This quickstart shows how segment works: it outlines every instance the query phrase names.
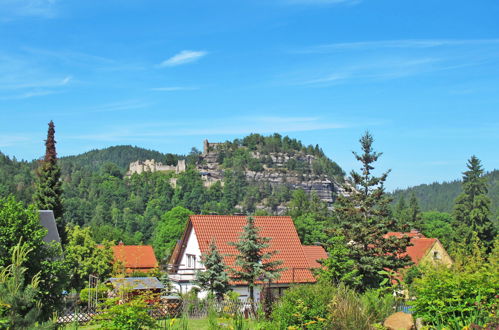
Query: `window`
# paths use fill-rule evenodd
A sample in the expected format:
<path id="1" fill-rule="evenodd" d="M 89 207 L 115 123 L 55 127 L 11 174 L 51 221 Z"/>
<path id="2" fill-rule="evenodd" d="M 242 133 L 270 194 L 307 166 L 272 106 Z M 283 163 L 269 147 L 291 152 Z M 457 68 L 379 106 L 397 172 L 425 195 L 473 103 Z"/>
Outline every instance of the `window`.
<path id="1" fill-rule="evenodd" d="M 187 267 L 195 269 L 196 267 L 196 257 L 195 255 L 187 254 Z"/>
<path id="2" fill-rule="evenodd" d="M 440 260 L 441 258 L 441 257 L 438 251 L 434 251 L 433 255 L 433 259 L 436 260 Z"/>

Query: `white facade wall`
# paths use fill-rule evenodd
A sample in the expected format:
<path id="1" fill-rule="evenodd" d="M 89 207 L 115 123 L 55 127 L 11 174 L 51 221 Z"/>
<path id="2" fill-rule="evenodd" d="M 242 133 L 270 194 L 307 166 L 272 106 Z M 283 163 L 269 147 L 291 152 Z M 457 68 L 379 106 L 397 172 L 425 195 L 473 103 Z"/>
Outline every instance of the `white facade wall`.
<path id="1" fill-rule="evenodd" d="M 196 271 L 205 269 L 201 261 L 201 253 L 196 234 L 194 228 L 192 228 L 187 241 L 186 247 L 183 253 L 179 267 L 176 274 L 169 275 L 172 282 L 172 284 L 175 290 L 180 293 L 184 293 L 189 292 L 192 288 L 197 286 L 193 284 L 193 279 L 194 281 Z M 235 286 L 231 289 L 239 294 L 241 300 L 245 300 L 249 298 L 249 288 L 246 286 Z M 261 286 L 254 286 L 254 297 L 257 302 L 260 298 Z M 188 259 L 188 255 L 195 256 L 195 262 L 194 267 L 189 267 Z M 202 299 L 206 297 L 208 293 L 207 291 L 202 291 L 197 296 Z M 274 284 L 275 287 L 289 287 L 285 284 L 278 285 Z"/>
<path id="2" fill-rule="evenodd" d="M 198 242 L 196 234 L 194 228 L 192 228 L 189 237 L 188 236 L 186 247 L 184 251 L 176 274 L 170 275 L 170 279 L 172 280 L 173 287 L 180 293 L 185 293 L 191 290 L 195 286 L 192 282 L 195 278 L 195 274 L 197 270 L 204 270 L 204 267 L 201 262 L 201 253 Z M 195 262 L 189 268 L 189 256 L 194 256 Z"/>

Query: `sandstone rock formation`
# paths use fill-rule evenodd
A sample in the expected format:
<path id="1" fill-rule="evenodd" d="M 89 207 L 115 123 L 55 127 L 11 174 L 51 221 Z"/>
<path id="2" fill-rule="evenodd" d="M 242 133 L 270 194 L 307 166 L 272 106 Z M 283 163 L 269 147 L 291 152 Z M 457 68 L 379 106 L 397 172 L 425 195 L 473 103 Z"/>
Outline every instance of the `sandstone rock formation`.
<path id="1" fill-rule="evenodd" d="M 403 312 L 398 312 L 391 315 L 385 320 L 383 326 L 390 330 L 407 330 L 414 329 L 414 320 L 412 315 L 411 314 L 407 314 Z"/>

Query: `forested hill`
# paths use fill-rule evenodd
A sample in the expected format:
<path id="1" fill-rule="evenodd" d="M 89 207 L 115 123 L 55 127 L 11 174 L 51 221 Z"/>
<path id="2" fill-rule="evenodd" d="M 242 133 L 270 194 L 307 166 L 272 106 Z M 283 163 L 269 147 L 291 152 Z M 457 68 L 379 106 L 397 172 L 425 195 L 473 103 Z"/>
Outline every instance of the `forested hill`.
<path id="1" fill-rule="evenodd" d="M 298 140 L 276 134 L 268 136 L 253 134 L 241 139 L 219 143 L 205 143 L 206 149 L 202 152 L 194 148 L 185 156 L 173 155 L 131 146 L 117 146 L 99 150 L 93 150 L 79 155 L 60 158 L 64 214 L 65 222 L 83 225 L 91 225 L 97 240 L 108 239 L 133 244 L 150 241 L 155 227 L 164 213 L 180 205 L 197 214 L 230 214 L 237 213 L 254 214 L 258 212 L 265 214 L 283 214 L 294 190 L 301 189 L 312 193 L 317 203 L 332 202 L 340 187 L 339 182 L 343 177 L 343 170 L 325 155 L 319 146 L 304 145 Z M 37 161 L 19 162 L 0 153 L 0 198 L 12 194 L 25 203 L 31 203 L 33 191 Z M 145 172 L 141 174 L 125 175 L 131 162 L 153 159 L 166 165 L 175 165 L 179 159 L 186 159 L 186 171 Z"/>
<path id="2" fill-rule="evenodd" d="M 106 163 L 114 163 L 120 170 L 125 171 L 131 162 L 139 160 L 153 159 L 164 164 L 171 165 L 175 164 L 179 157 L 176 155 L 169 153 L 165 154 L 158 151 L 151 150 L 129 145 L 119 145 L 101 149 L 92 150 L 79 155 L 63 157 L 59 159 L 59 163 L 64 173 L 66 173 L 73 168 L 85 167 L 97 170 L 101 168 Z"/>
<path id="3" fill-rule="evenodd" d="M 422 211 L 429 211 L 452 212 L 455 198 L 462 192 L 461 186 L 462 180 L 456 180 L 455 181 L 449 182 L 426 184 L 419 185 L 402 190 L 393 191 L 394 203 L 397 203 L 402 196 L 407 200 L 409 199 L 412 193 L 414 193 L 418 199 Z M 491 210 L 495 218 L 499 218 L 499 170 L 494 170 L 486 174 L 488 181 L 489 196 L 491 200 Z"/>

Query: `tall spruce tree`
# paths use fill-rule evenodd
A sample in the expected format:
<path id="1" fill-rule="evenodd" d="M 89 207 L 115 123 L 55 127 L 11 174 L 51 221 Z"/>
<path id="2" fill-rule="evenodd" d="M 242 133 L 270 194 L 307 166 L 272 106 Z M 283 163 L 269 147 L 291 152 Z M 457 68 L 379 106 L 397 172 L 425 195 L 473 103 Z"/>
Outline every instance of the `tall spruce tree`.
<path id="1" fill-rule="evenodd" d="M 413 192 L 410 197 L 409 201 L 408 210 L 408 217 L 409 215 L 408 223 L 411 227 L 419 229 L 421 229 L 421 210 L 419 206 L 418 200 L 414 192 Z"/>
<path id="2" fill-rule="evenodd" d="M 460 239 L 464 239 L 465 243 L 468 244 L 473 240 L 473 232 L 476 232 L 479 239 L 489 252 L 492 247 L 493 241 L 497 234 L 497 229 L 491 219 L 490 210 L 490 200 L 487 194 L 488 190 L 487 185 L 486 178 L 483 176 L 484 172 L 479 159 L 473 155 L 468 161 L 467 166 L 468 170 L 463 173 L 462 193 L 455 199 L 454 216 L 457 223 Z"/>
<path id="3" fill-rule="evenodd" d="M 272 256 L 278 253 L 278 251 L 270 251 L 266 250 L 269 246 L 270 238 L 262 237 L 259 234 L 259 229 L 255 224 L 254 217 L 248 217 L 242 233 L 238 242 L 229 242 L 229 244 L 234 246 L 238 250 L 239 254 L 235 256 L 235 268 L 231 268 L 232 279 L 248 283 L 250 300 L 254 301 L 254 292 L 255 282 L 260 281 L 269 281 L 278 279 L 283 268 L 280 268 L 283 262 L 279 260 L 268 261 Z"/>
<path id="4" fill-rule="evenodd" d="M 208 291 L 216 297 L 219 301 L 223 299 L 223 295 L 230 290 L 229 277 L 226 271 L 227 268 L 223 261 L 223 257 L 218 250 L 214 240 L 210 242 L 208 254 L 202 254 L 202 262 L 206 270 L 198 270 L 196 274 L 196 283 L 202 288 Z"/>
<path id="5" fill-rule="evenodd" d="M 389 171 L 377 176 L 373 175 L 374 164 L 382 154 L 374 151 L 372 146 L 374 139 L 370 133 L 366 132 L 360 139 L 362 154 L 353 153 L 355 157 L 362 165 L 360 173 L 352 171 L 349 178 L 343 186 L 347 194 L 339 196 L 335 204 L 335 214 L 339 224 L 339 234 L 346 238 L 349 250 L 348 257 L 355 261 L 362 282 L 361 289 L 379 286 L 384 278 L 383 270 L 387 268 L 394 270 L 401 268 L 411 263 L 408 256 L 399 257 L 404 253 L 409 242 L 408 238 L 397 239 L 395 238 L 385 239 L 384 236 L 388 231 L 396 229 L 396 223 L 391 216 L 390 207 L 391 198 L 385 193 L 384 184 Z"/>
<path id="6" fill-rule="evenodd" d="M 55 126 L 52 120 L 50 121 L 48 129 L 47 138 L 45 141 L 46 150 L 44 158 L 41 162 L 37 170 L 37 177 L 35 191 L 33 196 L 33 200 L 37 208 L 41 210 L 52 210 L 56 219 L 58 231 L 64 243 L 65 241 L 65 229 L 63 215 L 62 192 L 62 183 L 60 179 L 61 171 L 57 163 L 57 159 L 55 135 Z"/>

